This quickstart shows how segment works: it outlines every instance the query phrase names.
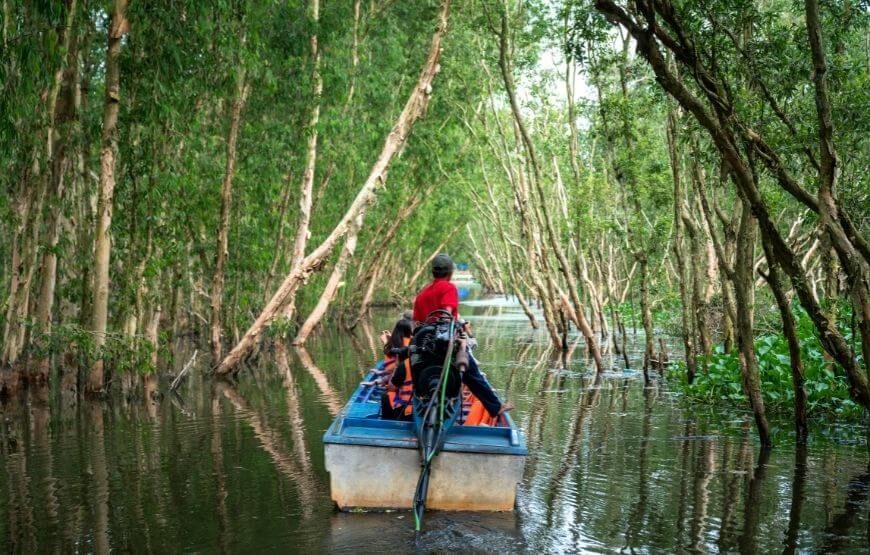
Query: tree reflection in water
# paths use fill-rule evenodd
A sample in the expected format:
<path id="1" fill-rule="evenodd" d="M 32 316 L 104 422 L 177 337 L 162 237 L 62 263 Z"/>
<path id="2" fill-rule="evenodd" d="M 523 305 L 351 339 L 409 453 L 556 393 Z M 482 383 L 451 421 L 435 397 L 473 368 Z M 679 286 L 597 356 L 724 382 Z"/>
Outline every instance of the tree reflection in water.
<path id="1" fill-rule="evenodd" d="M 148 407 L 139 399 L 71 402 L 59 391 L 46 402 L 0 404 L 0 548 L 6 551 L 62 552 L 74 545 L 85 551 L 151 551 L 167 545 L 178 551 L 254 550 L 288 546 L 317 553 L 328 537 L 341 537 L 340 545 L 383 551 L 413 549 L 413 530 L 403 513 L 335 518 L 322 457 L 321 435 L 358 382 L 360 373 L 371 365 L 369 339 L 363 339 L 356 353 L 350 336 L 326 329 L 295 356 L 283 344 L 264 345 L 259 363 L 235 385 L 211 380 L 201 367 L 190 372 L 179 397 Z M 566 356 L 547 348 L 545 333 L 529 334 L 524 321 L 499 322 L 496 312 L 477 324 L 481 345 L 477 351 L 487 378 L 517 405 L 513 415 L 525 433 L 530 450 L 519 492 L 515 524 L 507 528 L 479 515 L 449 514 L 432 516 L 441 528 L 428 535 L 434 550 L 492 546 L 536 552 L 615 551 L 682 552 L 748 552 L 861 551 L 867 545 L 869 475 L 864 447 L 838 444 L 818 434 L 802 449 L 784 436 L 770 453 L 759 452 L 745 414 L 722 415 L 702 407 L 682 405 L 669 391 L 666 381 L 655 380 L 647 390 L 640 372 L 618 370 L 599 375 L 582 364 L 582 350 Z M 633 365 L 639 351 L 628 348 Z"/>

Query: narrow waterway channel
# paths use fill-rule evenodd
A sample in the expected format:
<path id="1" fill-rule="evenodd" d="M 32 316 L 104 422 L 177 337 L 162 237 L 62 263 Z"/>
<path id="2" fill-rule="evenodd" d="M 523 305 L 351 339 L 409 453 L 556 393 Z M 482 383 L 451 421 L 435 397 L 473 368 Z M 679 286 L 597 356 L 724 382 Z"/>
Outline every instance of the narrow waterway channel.
<path id="1" fill-rule="evenodd" d="M 329 478 L 324 468 L 321 436 L 374 358 L 376 327 L 364 326 L 352 336 L 338 331 L 320 334 L 305 351 L 278 347 L 232 386 L 203 379 L 201 371 L 155 407 L 117 399 L 102 403 L 77 403 L 53 396 L 49 407 L 37 402 L 4 405 L 0 426 L 0 544 L 6 552 L 129 551 L 237 552 L 302 551 L 387 552 L 461 550 L 504 552 L 644 551 L 757 552 L 831 551 L 866 552 L 870 538 L 870 476 L 863 430 L 825 428 L 812 434 L 807 449 L 797 449 L 782 424 L 775 449 L 767 456 L 759 451 L 747 414 L 683 405 L 662 380 L 645 387 L 642 373 L 625 369 L 612 357 L 613 371 L 596 379 L 582 353 L 582 341 L 568 362 L 547 351 L 547 337 L 532 330 L 515 304 L 500 298 L 475 300 L 462 305 L 463 316 L 473 322 L 480 341 L 477 354 L 493 384 L 516 405 L 514 416 L 527 435 L 530 451 L 514 514 L 430 513 L 422 536 L 415 537 L 409 513 L 345 514 L 335 512 L 329 497 Z M 630 338 L 632 364 L 636 366 L 641 335 Z M 393 314 L 384 310 L 377 319 L 385 327 Z"/>

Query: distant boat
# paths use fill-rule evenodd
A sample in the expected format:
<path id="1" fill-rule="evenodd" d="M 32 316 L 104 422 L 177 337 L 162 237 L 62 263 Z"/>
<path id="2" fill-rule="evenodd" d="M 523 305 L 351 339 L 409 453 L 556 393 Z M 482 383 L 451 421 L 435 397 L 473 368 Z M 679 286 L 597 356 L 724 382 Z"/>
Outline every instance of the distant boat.
<path id="1" fill-rule="evenodd" d="M 412 509 L 415 490 L 421 467 L 417 440 L 413 422 L 380 419 L 380 396 L 386 393 L 382 387 L 368 384 L 377 377 L 371 372 L 354 392 L 347 404 L 323 436 L 326 468 L 330 475 L 331 498 L 341 510 L 368 509 Z M 510 511 L 514 509 L 517 485 L 522 477 L 525 457 L 528 453 L 525 440 L 509 414 L 500 415 L 497 426 L 480 426 L 454 425 L 448 433 L 443 448 L 433 461 L 426 508 L 456 511 Z"/>
<path id="2" fill-rule="evenodd" d="M 467 270 L 457 270 L 452 274 L 451 281 L 458 283 L 472 283 L 474 280 L 473 274 Z"/>

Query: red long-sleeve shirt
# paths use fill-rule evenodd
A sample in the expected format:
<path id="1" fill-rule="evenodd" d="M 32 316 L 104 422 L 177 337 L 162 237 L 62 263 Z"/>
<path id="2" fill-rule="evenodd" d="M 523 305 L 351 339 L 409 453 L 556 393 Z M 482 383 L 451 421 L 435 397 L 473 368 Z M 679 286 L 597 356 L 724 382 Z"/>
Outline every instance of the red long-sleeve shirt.
<path id="1" fill-rule="evenodd" d="M 433 311 L 441 309 L 449 309 L 454 317 L 458 319 L 458 292 L 456 286 L 446 277 L 434 278 L 432 282 L 422 289 L 415 299 L 413 310 L 413 319 L 418 322 L 424 321 L 429 314 Z"/>

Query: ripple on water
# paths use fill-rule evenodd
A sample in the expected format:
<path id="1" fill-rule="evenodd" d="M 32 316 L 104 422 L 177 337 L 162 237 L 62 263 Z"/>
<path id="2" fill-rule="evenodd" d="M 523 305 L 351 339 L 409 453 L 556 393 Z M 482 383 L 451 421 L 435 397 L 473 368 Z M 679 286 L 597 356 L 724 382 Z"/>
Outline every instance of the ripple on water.
<path id="1" fill-rule="evenodd" d="M 322 433 L 332 420 L 330 391 L 342 402 L 370 357 L 369 340 L 328 330 L 311 342 L 308 354 L 319 373 L 306 368 L 290 351 L 273 365 L 266 349 L 260 365 L 242 373 L 239 385 L 224 391 L 194 374 L 182 387 L 182 401 L 164 399 L 153 416 L 138 402 L 80 406 L 50 416 L 20 407 L 3 407 L 0 436 L 0 547 L 35 552 L 80 550 L 157 551 L 164 545 L 175 551 L 428 552 L 457 551 L 555 553 L 632 551 L 647 552 L 771 552 L 784 550 L 866 552 L 870 487 L 862 430 L 852 429 L 844 442 L 833 428 L 816 423 L 809 447 L 802 452 L 785 436 L 759 467 L 759 450 L 746 411 L 724 412 L 712 406 L 686 406 L 656 379 L 646 388 L 640 371 L 617 368 L 596 377 L 580 345 L 566 365 L 548 350 L 545 331 L 530 332 L 523 313 L 512 302 L 495 299 L 463 305 L 463 315 L 476 324 L 481 363 L 493 385 L 506 388 L 531 449 L 518 493 L 516 512 L 505 514 L 427 512 L 422 535 L 414 534 L 411 513 L 349 514 L 335 512 L 329 497 L 329 477 L 323 465 Z M 643 336 L 629 336 L 630 361 L 636 366 Z M 381 318 L 389 328 L 390 313 Z"/>

